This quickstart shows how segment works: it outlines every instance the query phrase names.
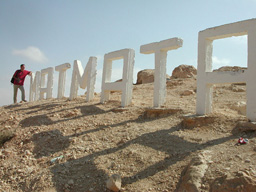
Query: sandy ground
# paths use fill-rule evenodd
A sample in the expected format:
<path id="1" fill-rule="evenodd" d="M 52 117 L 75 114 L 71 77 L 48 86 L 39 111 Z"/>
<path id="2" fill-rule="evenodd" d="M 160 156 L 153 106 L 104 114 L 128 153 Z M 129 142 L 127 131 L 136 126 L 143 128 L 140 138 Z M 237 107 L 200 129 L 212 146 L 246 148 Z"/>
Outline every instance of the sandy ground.
<path id="1" fill-rule="evenodd" d="M 192 159 L 202 153 L 208 154 L 205 171 L 200 179 L 198 191 L 214 191 L 216 182 L 242 171 L 255 176 L 256 166 L 256 136 L 255 131 L 239 131 L 239 125 L 249 121 L 231 106 L 242 101 L 246 101 L 245 85 L 228 85 L 214 87 L 213 113 L 207 116 L 195 117 L 196 99 L 196 80 L 191 78 L 188 79 L 174 79 L 167 82 L 167 93 L 165 105 L 157 110 L 152 110 L 153 96 L 153 83 L 134 85 L 132 104 L 124 109 L 120 107 L 121 94 L 117 92 L 112 93 L 111 100 L 103 104 L 100 103 L 100 97 L 98 93 L 92 102 L 85 102 L 85 96 L 80 96 L 76 99 L 71 101 L 67 99 L 52 99 L 0 107 L 0 126 L 1 131 L 11 130 L 15 131 L 15 137 L 5 143 L 0 149 L 0 191 L 32 191 L 85 192 L 89 191 L 101 192 L 106 191 L 106 180 L 113 174 L 119 174 L 122 179 L 122 186 L 121 191 L 133 192 L 154 191 L 182 191 L 181 187 L 184 181 L 184 175 L 188 166 Z M 238 138 L 242 136 L 249 139 L 249 143 L 242 145 L 237 145 Z M 236 186 L 235 191 L 246 191 L 242 186 Z M 183 92 L 189 90 L 192 94 L 187 95 Z"/>

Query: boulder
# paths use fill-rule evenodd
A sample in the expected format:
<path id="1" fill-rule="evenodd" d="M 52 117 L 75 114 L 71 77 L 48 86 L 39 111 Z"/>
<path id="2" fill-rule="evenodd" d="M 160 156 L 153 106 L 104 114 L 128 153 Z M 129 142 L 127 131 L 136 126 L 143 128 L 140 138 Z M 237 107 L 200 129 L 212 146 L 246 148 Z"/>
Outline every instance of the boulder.
<path id="1" fill-rule="evenodd" d="M 195 77 L 197 74 L 197 70 L 194 66 L 188 65 L 181 65 L 177 67 L 173 70 L 172 75 L 173 78 L 188 78 Z"/>
<path id="2" fill-rule="evenodd" d="M 121 176 L 117 174 L 113 174 L 107 181 L 106 184 L 108 189 L 112 191 L 116 192 L 120 191 L 121 187 Z"/>
<path id="3" fill-rule="evenodd" d="M 154 82 L 154 71 L 156 70 L 152 69 L 144 69 L 146 70 L 139 71 L 137 75 L 137 80 L 136 84 L 143 84 L 150 83 Z M 166 74 L 166 79 L 170 79 L 170 76 Z"/>
<path id="4" fill-rule="evenodd" d="M 186 90 L 184 91 L 179 95 L 184 96 L 188 96 L 196 93 L 192 90 Z"/>
<path id="5" fill-rule="evenodd" d="M 181 85 L 185 83 L 184 82 L 182 79 L 170 79 L 172 80 L 168 80 L 166 84 L 168 88 L 173 88 Z"/>

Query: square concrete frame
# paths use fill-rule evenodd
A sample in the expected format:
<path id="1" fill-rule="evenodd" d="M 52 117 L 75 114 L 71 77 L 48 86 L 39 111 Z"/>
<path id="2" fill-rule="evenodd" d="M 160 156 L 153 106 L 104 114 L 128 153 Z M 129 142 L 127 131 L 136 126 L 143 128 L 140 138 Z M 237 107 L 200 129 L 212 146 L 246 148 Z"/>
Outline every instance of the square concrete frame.
<path id="1" fill-rule="evenodd" d="M 83 68 L 81 62 L 82 61 L 76 60 L 74 62 L 72 77 L 72 80 L 70 90 L 70 100 L 71 100 L 77 97 L 78 93 L 78 88 L 80 85 L 80 88 L 85 89 L 87 86 L 87 93 L 86 100 L 87 102 L 92 100 L 94 97 L 95 84 L 96 80 L 97 68 L 96 70 L 97 64 L 97 57 L 90 57 L 88 62 L 83 73 Z"/>
<path id="2" fill-rule="evenodd" d="M 203 115 L 212 112 L 212 86 L 215 84 L 231 83 L 246 82 L 247 109 L 247 118 L 252 121 L 256 121 L 256 104 L 255 100 L 256 96 L 256 88 L 255 84 L 256 80 L 256 19 L 253 19 L 224 25 L 212 28 L 207 29 L 199 32 L 198 47 L 198 56 L 197 79 L 197 96 L 196 113 L 199 115 Z M 248 56 L 247 65 L 248 69 L 243 71 L 235 72 L 227 71 L 229 72 L 212 72 L 212 42 L 217 39 L 221 39 L 233 36 L 240 36 L 243 35 L 248 35 Z"/>
<path id="3" fill-rule="evenodd" d="M 121 102 L 121 106 L 124 107 L 130 104 L 132 99 L 132 95 L 133 75 L 134 62 L 135 52 L 133 49 L 124 49 L 116 51 L 105 54 L 104 59 L 103 71 L 102 82 L 101 99 L 101 103 L 110 99 L 110 91 L 122 91 Z M 120 82 L 111 82 L 112 66 L 112 62 L 115 60 L 120 60 L 118 59 L 123 59 L 123 68 L 122 81 Z"/>
<path id="4" fill-rule="evenodd" d="M 164 40 L 159 42 L 149 43 L 151 44 L 142 45 L 140 48 L 140 53 L 146 54 L 150 54 L 155 53 L 155 62 L 154 83 L 154 99 L 153 106 L 155 107 L 159 107 L 164 104 L 166 96 L 166 71 L 167 51 L 177 49 L 183 46 L 183 40 L 179 38 L 172 38 L 170 39 Z"/>

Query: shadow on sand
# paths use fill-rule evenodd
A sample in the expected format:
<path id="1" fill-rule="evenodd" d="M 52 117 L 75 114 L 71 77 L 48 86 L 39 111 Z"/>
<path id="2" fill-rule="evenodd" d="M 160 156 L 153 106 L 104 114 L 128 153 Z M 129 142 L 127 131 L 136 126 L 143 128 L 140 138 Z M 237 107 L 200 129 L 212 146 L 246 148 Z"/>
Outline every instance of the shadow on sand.
<path id="1" fill-rule="evenodd" d="M 122 187 L 128 185 L 143 179 L 147 178 L 167 169 L 173 165 L 187 157 L 192 153 L 213 146 L 218 145 L 238 137 L 234 134 L 229 136 L 216 139 L 203 143 L 195 143 L 187 141 L 174 134 L 172 134 L 183 128 L 179 122 L 177 125 L 165 130 L 161 130 L 144 134 L 114 147 L 94 152 L 77 159 L 70 159 L 63 163 L 56 164 L 51 167 L 51 171 L 53 174 L 53 181 L 58 192 L 64 191 L 68 186 L 64 186 L 71 181 L 72 185 L 68 185 L 70 191 L 83 192 L 93 188 L 93 191 L 105 191 L 106 188 L 105 183 L 108 176 L 104 170 L 99 168 L 95 162 L 96 159 L 106 155 L 108 155 L 123 151 L 130 146 L 136 144 L 154 149 L 154 150 L 163 152 L 168 155 L 165 159 L 139 170 L 131 176 L 126 176 L 122 177 Z M 109 128 L 109 126 L 99 126 L 96 128 L 71 135 L 65 136 L 57 129 L 51 131 L 43 132 L 33 135 L 32 139 L 35 144 L 34 153 L 37 158 L 44 156 L 49 156 L 65 149 L 70 146 L 70 138 L 79 136 Z M 40 125 L 44 124 L 49 125 L 55 124 L 60 122 L 79 118 L 91 115 L 97 115 L 110 112 L 112 110 L 103 110 L 95 105 L 88 106 L 75 107 L 74 109 L 79 109 L 82 114 L 74 117 L 52 121 L 45 115 L 29 117 L 20 123 L 24 127 Z M 160 118 L 145 119 L 142 114 L 135 119 L 117 123 L 111 126 L 111 128 L 134 122 L 139 124 L 147 121 L 151 121 Z M 40 122 L 36 121 L 41 118 Z"/>

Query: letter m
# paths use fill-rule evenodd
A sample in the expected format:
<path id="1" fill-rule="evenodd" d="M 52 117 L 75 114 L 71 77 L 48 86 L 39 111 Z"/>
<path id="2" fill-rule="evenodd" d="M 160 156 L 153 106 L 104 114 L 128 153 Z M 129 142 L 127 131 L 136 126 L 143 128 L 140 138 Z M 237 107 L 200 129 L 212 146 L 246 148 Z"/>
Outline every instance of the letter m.
<path id="1" fill-rule="evenodd" d="M 85 89 L 87 86 L 87 92 L 86 101 L 90 101 L 93 99 L 94 95 L 95 84 L 96 78 L 96 74 L 97 58 L 95 57 L 90 57 L 85 69 L 83 73 L 83 68 L 81 62 L 82 61 L 76 60 L 74 61 L 72 77 L 72 80 L 70 90 L 70 100 L 72 100 L 77 97 L 78 93 L 78 86 L 80 86 L 80 88 Z"/>

